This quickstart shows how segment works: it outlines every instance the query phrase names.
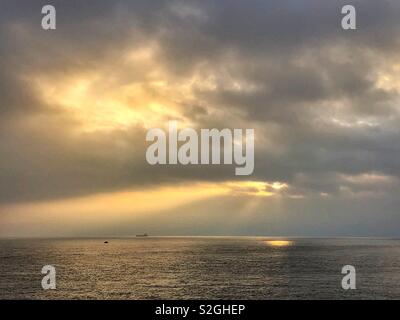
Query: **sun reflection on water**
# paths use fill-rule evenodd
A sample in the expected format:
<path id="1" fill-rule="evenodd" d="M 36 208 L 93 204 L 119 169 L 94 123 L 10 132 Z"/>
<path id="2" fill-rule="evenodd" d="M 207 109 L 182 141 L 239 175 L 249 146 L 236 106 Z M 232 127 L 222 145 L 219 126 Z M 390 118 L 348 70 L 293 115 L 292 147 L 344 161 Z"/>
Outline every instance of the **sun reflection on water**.
<path id="1" fill-rule="evenodd" d="M 268 240 L 264 242 L 269 246 L 276 247 L 284 247 L 289 246 L 293 244 L 293 241 L 287 240 Z"/>

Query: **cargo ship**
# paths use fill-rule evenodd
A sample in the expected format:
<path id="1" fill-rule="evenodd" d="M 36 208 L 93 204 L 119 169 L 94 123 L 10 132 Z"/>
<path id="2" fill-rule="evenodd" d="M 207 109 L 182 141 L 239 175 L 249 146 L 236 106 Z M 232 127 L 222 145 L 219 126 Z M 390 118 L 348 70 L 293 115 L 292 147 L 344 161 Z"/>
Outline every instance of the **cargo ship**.
<path id="1" fill-rule="evenodd" d="M 135 236 L 137 237 L 148 237 L 148 234 L 146 233 L 142 234 L 139 234 Z"/>

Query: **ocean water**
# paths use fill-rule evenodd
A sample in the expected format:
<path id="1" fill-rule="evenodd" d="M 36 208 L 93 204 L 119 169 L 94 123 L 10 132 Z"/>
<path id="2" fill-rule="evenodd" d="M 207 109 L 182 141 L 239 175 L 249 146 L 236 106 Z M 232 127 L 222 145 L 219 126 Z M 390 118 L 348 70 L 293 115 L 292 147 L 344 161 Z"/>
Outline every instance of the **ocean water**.
<path id="1" fill-rule="evenodd" d="M 145 238 L 82 239 L 46 239 L 0 240 L 0 299 L 396 299 L 400 298 L 400 240 L 364 239 L 282 239 L 238 237 L 149 237 Z M 41 286 L 41 270 L 44 265 L 53 265 L 56 269 L 57 290 L 43 290 Z M 344 265 L 353 265 L 356 269 L 356 290 L 343 290 L 341 286 L 342 275 L 341 270 Z"/>

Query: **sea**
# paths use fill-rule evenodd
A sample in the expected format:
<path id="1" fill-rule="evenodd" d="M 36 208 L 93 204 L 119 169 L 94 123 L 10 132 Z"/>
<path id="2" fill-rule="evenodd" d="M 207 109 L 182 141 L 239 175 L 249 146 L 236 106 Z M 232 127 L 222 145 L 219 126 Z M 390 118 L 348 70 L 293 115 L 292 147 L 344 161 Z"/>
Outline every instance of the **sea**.
<path id="1" fill-rule="evenodd" d="M 400 299 L 400 240 L 394 239 L 351 238 L 329 239 L 250 237 L 149 237 L 135 238 L 90 238 L 46 239 L 0 239 L 0 299 L 202 299 L 255 299 L 259 300 L 280 299 Z M 42 289 L 42 267 L 51 264 L 55 269 L 56 290 L 46 290 Z M 348 264 L 355 268 L 355 289 L 342 289 L 343 269 Z"/>

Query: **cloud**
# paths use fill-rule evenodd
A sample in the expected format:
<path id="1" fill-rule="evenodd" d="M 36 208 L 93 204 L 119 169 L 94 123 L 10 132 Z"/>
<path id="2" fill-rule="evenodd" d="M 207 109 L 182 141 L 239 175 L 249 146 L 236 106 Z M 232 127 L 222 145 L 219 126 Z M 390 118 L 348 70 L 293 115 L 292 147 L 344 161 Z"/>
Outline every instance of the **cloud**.
<path id="1" fill-rule="evenodd" d="M 237 178 L 229 166 L 179 166 L 151 167 L 145 161 L 145 133 L 148 128 L 165 125 L 168 120 L 178 120 L 182 126 L 201 128 L 256 128 L 256 166 L 252 180 L 270 186 L 263 192 L 269 192 L 274 181 L 288 187 L 280 194 L 290 202 L 306 196 L 314 213 L 321 207 L 321 195 L 337 198 L 337 207 L 341 206 L 344 194 L 368 199 L 397 197 L 396 182 L 400 176 L 399 155 L 399 108 L 400 62 L 397 56 L 400 4 L 396 1 L 356 1 L 358 30 L 346 32 L 340 28 L 342 1 L 323 2 L 311 0 L 277 2 L 273 1 L 52 1 L 57 10 L 57 30 L 49 32 L 40 29 L 40 2 L 6 1 L 1 12 L 0 41 L 1 64 L 0 79 L 0 200 L 2 204 L 78 197 L 98 193 L 201 181 L 223 183 Z M 376 181 L 370 177 L 386 177 Z"/>

